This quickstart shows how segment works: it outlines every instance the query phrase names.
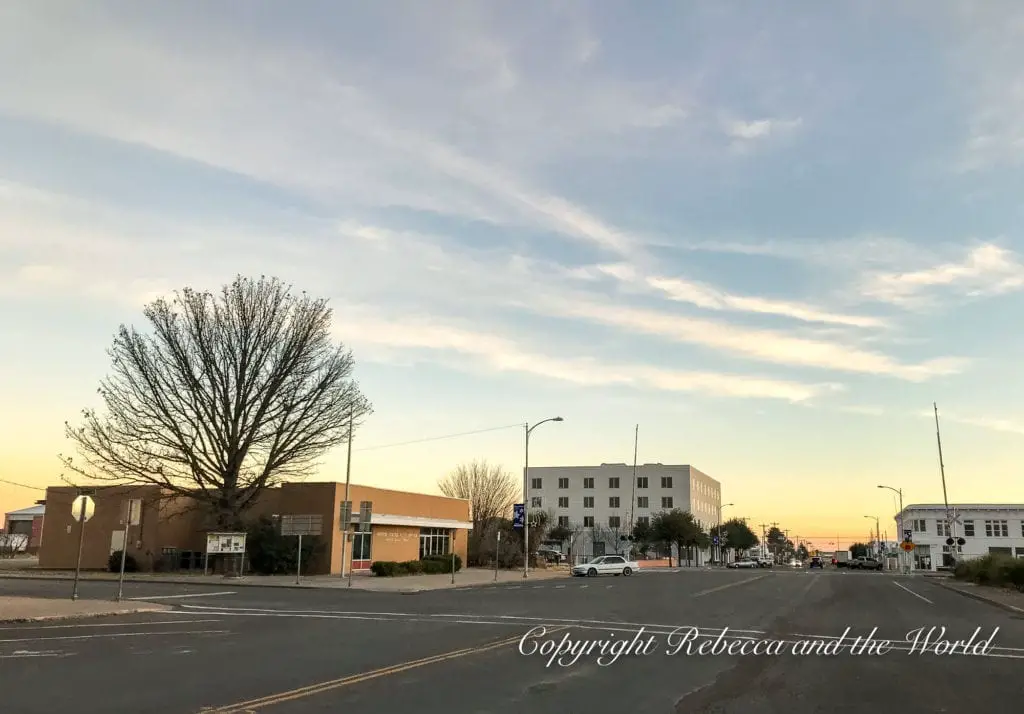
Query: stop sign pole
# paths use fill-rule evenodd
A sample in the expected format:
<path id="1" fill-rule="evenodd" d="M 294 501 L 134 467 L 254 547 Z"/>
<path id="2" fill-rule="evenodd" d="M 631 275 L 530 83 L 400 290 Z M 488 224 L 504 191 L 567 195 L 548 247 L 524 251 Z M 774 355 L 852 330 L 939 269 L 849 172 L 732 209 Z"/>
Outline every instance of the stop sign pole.
<path id="1" fill-rule="evenodd" d="M 81 491 L 73 503 L 72 509 L 73 509 L 72 515 L 79 521 L 79 538 L 77 558 L 73 588 L 71 599 L 75 602 L 78 598 L 78 588 L 80 577 L 81 564 L 84 541 L 84 532 L 85 524 L 91 515 L 89 512 L 91 506 L 93 506 L 93 502 L 88 493 Z M 77 516 L 74 512 L 78 510 Z"/>

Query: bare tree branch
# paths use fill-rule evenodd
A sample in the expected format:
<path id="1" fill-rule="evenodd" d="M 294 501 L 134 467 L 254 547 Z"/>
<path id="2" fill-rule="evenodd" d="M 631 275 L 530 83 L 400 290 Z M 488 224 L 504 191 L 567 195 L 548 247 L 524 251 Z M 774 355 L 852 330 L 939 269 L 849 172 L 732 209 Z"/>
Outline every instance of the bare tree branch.
<path id="1" fill-rule="evenodd" d="M 261 491 L 288 478 L 301 478 L 310 474 L 326 451 L 348 441 L 350 417 L 357 426 L 373 409 L 352 378 L 354 363 L 351 353 L 332 342 L 330 328 L 332 313 L 325 300 L 297 295 L 277 279 L 239 277 L 217 295 L 185 288 L 170 300 L 158 299 L 144 309 L 152 334 L 121 325 L 110 351 L 112 374 L 102 381 L 99 391 L 106 408 L 104 415 L 85 409 L 81 426 L 65 428 L 85 463 L 76 465 L 71 457 L 61 457 L 69 469 L 94 480 L 158 485 L 177 495 L 194 497 L 211 509 L 219 526 L 234 526 Z"/>
<path id="2" fill-rule="evenodd" d="M 481 531 L 480 526 L 495 518 L 506 518 L 510 517 L 513 506 L 521 492 L 515 478 L 500 466 L 490 466 L 485 459 L 457 466 L 451 473 L 439 480 L 438 487 L 444 495 L 451 497 L 469 499 L 472 507 L 472 515 L 475 531 Z"/>

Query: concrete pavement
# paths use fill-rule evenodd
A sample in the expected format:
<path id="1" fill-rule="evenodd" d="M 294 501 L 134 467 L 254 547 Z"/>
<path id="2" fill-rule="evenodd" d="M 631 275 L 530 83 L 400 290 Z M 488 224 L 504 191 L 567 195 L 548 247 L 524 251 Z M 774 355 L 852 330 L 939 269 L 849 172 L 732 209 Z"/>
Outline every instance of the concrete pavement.
<path id="1" fill-rule="evenodd" d="M 684 571 L 623 578 L 576 579 L 405 594 L 131 583 L 129 596 L 174 606 L 173 612 L 122 617 L 57 626 L 23 625 L 0 627 L 0 687 L 11 710 L 26 714 L 73 709 L 80 714 L 130 712 L 334 712 L 351 706 L 367 712 L 519 712 L 628 711 L 653 712 L 737 712 L 1010 711 L 1019 706 L 1019 671 L 1024 662 L 1024 620 L 948 590 L 935 582 L 870 573 Z M 665 654 L 692 625 L 699 638 L 794 643 L 812 636 L 827 644 L 845 632 L 894 640 L 893 649 L 884 654 L 793 655 Z M 623 656 L 610 665 L 593 652 L 570 666 L 546 666 L 547 658 L 530 651 L 531 643 L 633 639 L 641 632 L 657 641 L 650 655 Z M 976 628 L 996 635 L 987 656 L 909 654 L 906 632 L 944 625 L 950 638 L 968 638 Z M 59 590 L 51 597 L 65 596 L 64 582 L 0 580 L 0 595 L 13 587 Z M 535 627 L 547 628 L 542 636 L 519 641 Z"/>
<path id="2" fill-rule="evenodd" d="M 61 600 L 33 597 L 0 596 L 0 623 L 70 619 L 160 611 L 168 609 L 167 606 L 140 601 L 130 602 L 123 602 L 96 600 Z"/>

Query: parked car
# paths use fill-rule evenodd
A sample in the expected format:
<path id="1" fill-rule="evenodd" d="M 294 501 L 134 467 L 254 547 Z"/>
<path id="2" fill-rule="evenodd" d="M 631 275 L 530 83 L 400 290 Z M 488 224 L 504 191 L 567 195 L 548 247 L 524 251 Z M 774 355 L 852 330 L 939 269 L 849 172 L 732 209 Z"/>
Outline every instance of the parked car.
<path id="1" fill-rule="evenodd" d="M 572 576 L 586 576 L 593 577 L 608 574 L 629 576 L 639 569 L 638 562 L 627 560 L 624 556 L 614 555 L 599 556 L 586 563 L 576 566 L 572 570 Z"/>
<path id="2" fill-rule="evenodd" d="M 848 568 L 852 569 L 865 570 L 874 570 L 879 571 L 883 570 L 884 564 L 878 559 L 871 557 L 859 557 L 849 562 Z"/>
<path id="3" fill-rule="evenodd" d="M 739 569 L 750 569 L 759 568 L 760 564 L 758 560 L 750 558 L 740 560 L 728 563 L 726 568 Z"/>
<path id="4" fill-rule="evenodd" d="M 794 558 L 789 561 L 789 566 L 795 568 L 799 568 L 803 567 L 803 563 L 799 560 Z"/>
<path id="5" fill-rule="evenodd" d="M 809 565 L 809 569 L 817 568 L 824 569 L 824 564 L 822 558 L 818 556 L 815 556 L 811 558 Z"/>
<path id="6" fill-rule="evenodd" d="M 770 558 L 758 558 L 757 561 L 759 567 L 764 568 L 770 568 L 774 567 L 774 561 Z"/>

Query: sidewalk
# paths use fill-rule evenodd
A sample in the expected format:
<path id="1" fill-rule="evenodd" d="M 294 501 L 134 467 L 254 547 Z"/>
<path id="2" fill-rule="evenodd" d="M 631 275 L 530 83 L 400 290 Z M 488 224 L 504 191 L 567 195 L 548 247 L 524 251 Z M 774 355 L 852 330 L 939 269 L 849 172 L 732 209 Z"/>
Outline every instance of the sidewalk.
<path id="1" fill-rule="evenodd" d="M 444 589 L 481 586 L 496 583 L 521 582 L 522 570 L 499 570 L 496 582 L 494 569 L 468 568 L 456 573 L 454 586 L 451 574 L 441 574 L 380 577 L 369 575 L 354 575 L 351 579 L 351 590 L 410 593 Z M 250 576 L 234 577 L 221 575 L 146 573 L 125 574 L 125 581 L 160 584 L 191 584 L 269 587 L 341 589 L 348 589 L 348 578 L 322 575 L 303 577 L 297 585 L 295 575 Z M 73 580 L 73 574 L 65 571 L 24 571 L 0 571 L 0 580 L 8 578 L 24 579 Z M 568 577 L 568 569 L 530 569 L 529 580 L 534 581 Z M 81 579 L 93 581 L 117 581 L 119 574 L 102 572 L 82 572 Z"/>
<path id="2" fill-rule="evenodd" d="M 69 599 L 63 600 L 56 599 L 0 596 L 0 622 L 24 622 L 94 617 L 109 615 L 168 611 L 170 606 L 150 603 L 94 601 L 85 600 L 73 601 Z"/>
<path id="3" fill-rule="evenodd" d="M 989 586 L 983 586 L 972 583 L 944 579 L 936 580 L 936 584 L 970 598 L 984 602 L 1009 612 L 1020 615 L 1024 614 L 1024 593 L 1013 589 Z"/>

